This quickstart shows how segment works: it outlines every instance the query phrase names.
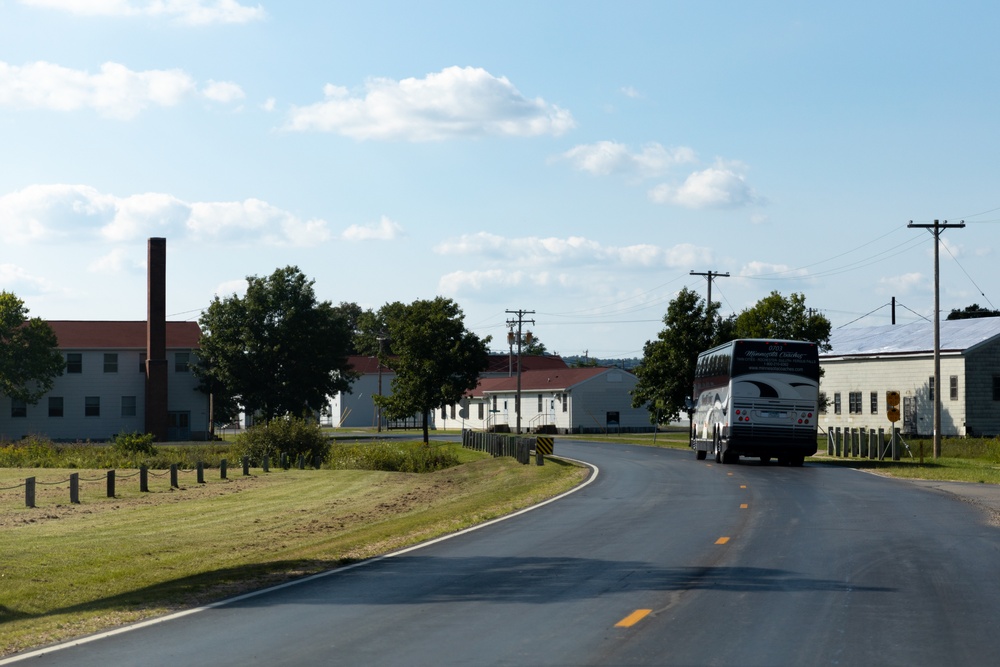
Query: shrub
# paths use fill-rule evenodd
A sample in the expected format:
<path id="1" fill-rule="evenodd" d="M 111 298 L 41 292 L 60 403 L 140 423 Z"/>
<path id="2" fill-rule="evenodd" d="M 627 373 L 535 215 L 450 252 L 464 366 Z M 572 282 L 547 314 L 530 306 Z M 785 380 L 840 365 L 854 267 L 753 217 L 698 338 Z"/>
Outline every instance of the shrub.
<path id="1" fill-rule="evenodd" d="M 265 456 L 270 457 L 271 461 L 276 461 L 282 452 L 294 459 L 301 455 L 311 462 L 318 458 L 325 463 L 330 457 L 330 444 L 323 434 L 319 424 L 299 418 L 286 417 L 273 420 L 265 424 L 259 424 L 250 427 L 236 437 L 231 450 L 232 455 L 238 459 L 248 455 L 252 466 L 261 466 Z"/>
<path id="2" fill-rule="evenodd" d="M 137 432 L 125 432 L 123 431 L 114 436 L 112 443 L 113 450 L 118 454 L 123 455 L 128 457 L 138 455 L 151 456 L 155 456 L 157 452 L 154 442 L 154 435 L 150 433 L 140 434 Z"/>

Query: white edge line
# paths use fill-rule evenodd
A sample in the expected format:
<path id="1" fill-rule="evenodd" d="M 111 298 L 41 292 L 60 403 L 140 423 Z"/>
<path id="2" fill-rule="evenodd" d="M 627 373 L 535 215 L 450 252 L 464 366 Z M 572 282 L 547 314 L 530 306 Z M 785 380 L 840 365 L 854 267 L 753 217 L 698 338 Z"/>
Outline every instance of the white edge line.
<path id="1" fill-rule="evenodd" d="M 518 516 L 539 508 L 568 496 L 586 487 L 598 477 L 599 470 L 596 465 L 576 459 L 561 457 L 552 457 L 590 467 L 593 472 L 585 482 L 559 495 L 510 514 L 399 550 L 274 586 L 190 609 L 155 618 L 36 650 L 0 659 L 0 665 L 7 665 L 125 633 L 174 620 L 197 613 L 220 607 L 302 584 L 418 550 L 495 524 Z"/>

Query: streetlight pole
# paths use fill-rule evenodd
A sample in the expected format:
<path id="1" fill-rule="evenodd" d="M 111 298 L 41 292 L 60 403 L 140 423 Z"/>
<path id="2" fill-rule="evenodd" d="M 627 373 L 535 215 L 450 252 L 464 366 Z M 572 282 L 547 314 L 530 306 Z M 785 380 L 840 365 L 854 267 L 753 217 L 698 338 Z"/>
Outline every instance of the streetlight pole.
<path id="1" fill-rule="evenodd" d="M 936 460 L 941 454 L 941 396 L 942 392 L 940 366 L 940 288 L 939 255 L 940 235 L 943 230 L 949 228 L 965 228 L 964 220 L 956 224 L 949 224 L 945 221 L 934 220 L 933 224 L 915 224 L 911 219 L 907 228 L 923 228 L 931 230 L 935 240 L 934 247 L 934 320 L 933 324 L 934 346 L 934 369 L 933 444 L 933 456 Z"/>

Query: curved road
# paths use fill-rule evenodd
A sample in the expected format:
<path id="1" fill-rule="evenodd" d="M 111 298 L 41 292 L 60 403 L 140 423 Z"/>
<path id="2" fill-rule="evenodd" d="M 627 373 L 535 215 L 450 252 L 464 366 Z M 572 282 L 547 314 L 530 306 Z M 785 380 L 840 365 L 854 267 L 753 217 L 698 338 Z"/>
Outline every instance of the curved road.
<path id="1" fill-rule="evenodd" d="M 689 452 L 558 439 L 556 453 L 594 463 L 601 471 L 592 484 L 553 503 L 457 537 L 163 622 L 34 656 L 32 665 L 434 665 L 942 665 L 991 665 L 996 659 L 1000 601 L 1000 530 L 988 524 L 989 514 L 951 494 L 840 468 L 808 464 L 800 468 L 700 462 Z"/>

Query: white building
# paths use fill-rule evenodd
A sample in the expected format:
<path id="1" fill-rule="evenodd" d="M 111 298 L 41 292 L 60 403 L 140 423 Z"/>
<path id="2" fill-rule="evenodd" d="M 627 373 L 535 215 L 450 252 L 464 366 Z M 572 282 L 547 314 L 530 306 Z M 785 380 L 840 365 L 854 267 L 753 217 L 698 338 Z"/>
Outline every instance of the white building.
<path id="1" fill-rule="evenodd" d="M 558 369 L 530 370 L 521 372 L 521 432 L 579 433 L 652 431 L 648 410 L 631 406 L 631 393 L 638 381 L 635 375 L 617 368 L 564 368 Z M 502 377 L 484 377 L 475 390 L 469 393 L 461 405 L 450 406 L 439 411 L 440 422 L 451 428 L 465 428 L 479 430 L 515 431 L 517 425 L 516 402 L 518 376 L 514 375 Z"/>
<path id="2" fill-rule="evenodd" d="M 167 322 L 165 334 L 167 361 L 166 375 L 167 381 L 166 404 L 147 408 L 146 391 L 147 325 L 146 321 L 48 321 L 57 337 L 59 349 L 67 361 L 63 376 L 56 378 L 52 389 L 35 406 L 0 395 L 0 439 L 16 440 L 28 435 L 37 435 L 56 440 L 108 440 L 121 431 L 146 433 L 146 409 L 166 410 L 167 440 L 205 439 L 208 433 L 209 400 L 207 395 L 197 390 L 198 383 L 190 369 L 196 359 L 200 330 L 196 322 Z"/>
<path id="3" fill-rule="evenodd" d="M 932 323 L 924 322 L 904 325 L 857 328 L 835 330 L 831 336 L 832 349 L 819 357 L 823 372 L 820 388 L 827 398 L 827 409 L 820 417 L 821 428 L 889 428 L 893 425 L 887 419 L 886 392 L 899 391 L 901 419 L 897 424 L 904 434 L 933 435 L 934 348 Z M 1000 435 L 1000 318 L 978 318 L 940 322 L 941 391 L 941 434 L 947 436 Z"/>

